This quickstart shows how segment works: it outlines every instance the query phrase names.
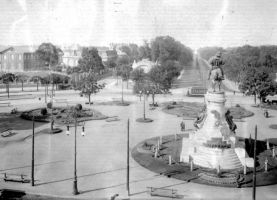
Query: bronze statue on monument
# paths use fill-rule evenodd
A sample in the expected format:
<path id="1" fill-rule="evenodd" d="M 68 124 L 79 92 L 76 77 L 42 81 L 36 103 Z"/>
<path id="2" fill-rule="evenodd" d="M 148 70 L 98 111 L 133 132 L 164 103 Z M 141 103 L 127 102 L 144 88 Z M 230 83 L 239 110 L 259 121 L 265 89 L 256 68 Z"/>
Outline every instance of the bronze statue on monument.
<path id="1" fill-rule="evenodd" d="M 222 67 L 223 64 L 224 66 L 224 63 L 221 57 L 221 53 L 219 51 L 216 55 L 209 60 L 209 64 L 211 65 L 211 69 L 209 71 L 208 80 L 212 79 L 211 80 L 213 92 L 216 92 L 216 85 L 218 85 L 218 91 L 220 91 L 220 88 L 222 80 L 224 80 L 224 73 Z"/>

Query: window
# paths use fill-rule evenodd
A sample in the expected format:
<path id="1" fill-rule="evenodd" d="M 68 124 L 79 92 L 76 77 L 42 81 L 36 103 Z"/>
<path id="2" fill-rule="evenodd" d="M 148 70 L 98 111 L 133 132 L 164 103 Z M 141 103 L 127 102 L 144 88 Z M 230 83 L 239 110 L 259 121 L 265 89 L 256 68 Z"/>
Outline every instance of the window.
<path id="1" fill-rule="evenodd" d="M 14 59 L 14 55 L 12 53 L 11 58 L 13 61 Z"/>
<path id="2" fill-rule="evenodd" d="M 22 55 L 18 55 L 19 60 L 21 60 L 22 59 Z"/>
<path id="3" fill-rule="evenodd" d="M 5 56 L 4 54 L 4 60 L 8 59 L 7 58 L 6 54 Z"/>

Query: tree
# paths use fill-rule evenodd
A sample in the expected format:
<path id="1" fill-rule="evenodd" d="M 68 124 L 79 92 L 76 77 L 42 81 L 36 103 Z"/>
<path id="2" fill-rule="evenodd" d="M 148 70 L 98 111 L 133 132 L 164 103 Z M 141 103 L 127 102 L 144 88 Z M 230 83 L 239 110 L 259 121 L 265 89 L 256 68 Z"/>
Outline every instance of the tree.
<path id="1" fill-rule="evenodd" d="M 193 58 L 193 54 L 191 49 L 185 46 L 181 43 L 173 38 L 169 36 L 159 36 L 154 39 L 151 43 L 151 53 L 152 61 L 161 63 L 165 62 L 169 60 L 176 61 L 183 65 L 186 65 L 191 62 Z"/>
<path id="2" fill-rule="evenodd" d="M 123 97 L 123 81 L 127 81 L 127 89 L 128 87 L 128 81 L 130 78 L 130 76 L 132 69 L 130 62 L 130 60 L 128 56 L 126 54 L 125 56 L 119 57 L 117 61 L 117 76 L 120 76 L 122 80 L 122 103 L 124 102 Z"/>
<path id="3" fill-rule="evenodd" d="M 133 70 L 131 74 L 131 77 L 133 81 L 139 84 L 140 83 L 142 83 L 145 78 L 146 75 L 143 68 L 137 68 Z"/>
<path id="4" fill-rule="evenodd" d="M 57 48 L 56 46 L 51 43 L 42 43 L 38 48 L 36 51 L 36 53 L 41 61 L 43 61 L 47 66 L 48 64 L 50 70 L 52 66 L 57 66 L 55 65 L 59 64 L 59 57 L 62 53 L 61 49 Z"/>
<path id="5" fill-rule="evenodd" d="M 138 54 L 139 52 L 138 59 L 140 60 L 144 58 L 147 59 L 151 60 L 151 49 L 148 42 L 145 40 L 144 39 L 144 44 L 138 48 Z"/>
<path id="6" fill-rule="evenodd" d="M 82 71 L 85 72 L 92 72 L 96 74 L 101 74 L 104 69 L 104 66 L 102 62 L 102 58 L 99 56 L 98 51 L 96 48 L 92 47 L 93 48 L 83 48 L 82 51 L 81 58 L 78 60 L 78 64 Z"/>
<path id="7" fill-rule="evenodd" d="M 30 81 L 34 81 L 37 85 L 37 92 L 38 90 L 38 85 L 40 81 L 41 83 L 42 77 L 40 76 L 36 75 L 32 77 L 31 77 Z"/>
<path id="8" fill-rule="evenodd" d="M 253 67 L 249 67 L 245 70 L 245 74 L 244 78 L 239 86 L 240 90 L 246 94 L 247 95 L 254 95 L 254 101 L 256 105 L 256 100 L 257 96 L 260 100 L 260 101 L 264 98 L 269 95 L 273 95 L 276 93 L 277 89 L 276 84 L 272 78 L 269 73 L 269 69 L 266 67 L 258 67 L 260 68 Z"/>
<path id="9" fill-rule="evenodd" d="M 29 76 L 25 74 L 16 74 L 15 76 L 15 80 L 21 82 L 22 90 L 23 92 L 23 86 L 24 82 L 28 80 L 29 78 Z"/>
<path id="10" fill-rule="evenodd" d="M 99 84 L 98 81 L 98 76 L 96 74 L 92 73 L 87 73 L 85 76 L 84 80 L 81 83 L 77 89 L 81 91 L 81 94 L 87 96 L 89 100 L 89 105 L 91 105 L 91 95 L 97 93 L 102 89 L 104 88 L 105 84 Z"/>
<path id="11" fill-rule="evenodd" d="M 6 84 L 6 89 L 8 96 L 9 99 L 9 83 L 14 81 L 15 79 L 15 75 L 11 73 L 5 73 L 0 77 L 0 81 L 1 79 L 3 83 Z"/>

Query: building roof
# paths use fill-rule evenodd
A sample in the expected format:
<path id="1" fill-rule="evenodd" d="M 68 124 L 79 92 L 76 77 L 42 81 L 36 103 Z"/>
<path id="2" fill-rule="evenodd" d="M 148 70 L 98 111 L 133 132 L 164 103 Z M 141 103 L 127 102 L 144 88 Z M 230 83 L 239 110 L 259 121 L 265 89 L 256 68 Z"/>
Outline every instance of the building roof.
<path id="1" fill-rule="evenodd" d="M 13 51 L 11 52 L 22 53 L 30 53 L 35 52 L 38 47 L 39 46 L 29 46 L 25 45 L 27 46 L 23 45 L 25 46 L 0 46 L 0 52 L 10 47 L 13 47 Z"/>

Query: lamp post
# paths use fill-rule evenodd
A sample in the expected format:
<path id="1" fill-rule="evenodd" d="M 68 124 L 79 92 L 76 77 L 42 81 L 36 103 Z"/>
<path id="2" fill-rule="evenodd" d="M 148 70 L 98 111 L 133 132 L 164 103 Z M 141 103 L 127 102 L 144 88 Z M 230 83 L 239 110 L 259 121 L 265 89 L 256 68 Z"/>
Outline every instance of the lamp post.
<path id="1" fill-rule="evenodd" d="M 34 141 L 35 129 L 35 125 L 34 116 L 33 114 L 32 121 L 32 154 L 31 169 L 31 186 L 34 186 Z"/>
<path id="2" fill-rule="evenodd" d="M 73 195 L 75 195 L 79 194 L 77 184 L 77 114 L 79 110 L 76 105 L 73 115 L 74 117 L 74 124 L 75 128 L 74 135 L 74 172 L 73 189 Z M 85 136 L 85 130 L 84 125 L 83 123 L 81 135 L 84 136 Z M 67 129 L 66 134 L 69 135 L 70 135 L 69 126 L 70 125 L 67 125 Z"/>

